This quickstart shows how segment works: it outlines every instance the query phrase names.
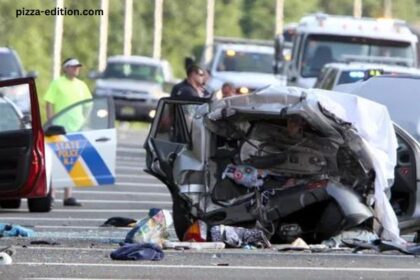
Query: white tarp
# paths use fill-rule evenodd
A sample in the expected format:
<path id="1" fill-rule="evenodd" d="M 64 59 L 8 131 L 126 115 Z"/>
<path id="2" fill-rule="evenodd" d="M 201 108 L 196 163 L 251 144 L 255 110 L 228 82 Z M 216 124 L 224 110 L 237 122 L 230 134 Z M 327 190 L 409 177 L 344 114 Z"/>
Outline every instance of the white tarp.
<path id="1" fill-rule="evenodd" d="M 312 93 L 326 109 L 332 112 L 337 116 L 342 119 L 353 124 L 364 141 L 371 156 L 376 175 L 375 180 L 375 202 L 374 207 L 375 215 L 374 230 L 383 239 L 401 243 L 404 242 L 399 235 L 398 221 L 386 194 L 387 189 L 391 188 L 394 178 L 394 171 L 396 164 L 396 152 L 398 145 L 393 125 L 386 107 L 378 103 L 354 95 L 329 91 L 312 90 Z M 311 94 L 307 96 L 311 98 Z"/>

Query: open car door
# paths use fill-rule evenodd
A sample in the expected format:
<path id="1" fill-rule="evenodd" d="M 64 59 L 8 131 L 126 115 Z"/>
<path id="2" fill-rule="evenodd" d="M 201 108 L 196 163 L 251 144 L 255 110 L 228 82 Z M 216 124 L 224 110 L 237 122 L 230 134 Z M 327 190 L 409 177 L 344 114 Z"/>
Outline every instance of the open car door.
<path id="1" fill-rule="evenodd" d="M 191 126 L 196 108 L 209 100 L 201 98 L 186 100 L 182 100 L 178 98 L 164 98 L 159 101 L 157 108 L 156 115 L 150 129 L 149 134 L 145 142 L 144 147 L 146 151 L 146 160 L 147 172 L 158 178 L 167 185 L 171 193 L 178 192 L 174 189 L 173 182 L 173 163 L 179 153 L 186 147 L 192 143 L 191 138 Z"/>
<path id="2" fill-rule="evenodd" d="M 0 81 L 0 110 L 1 114 L 0 121 L 0 205 L 4 208 L 18 208 L 20 205 L 20 198 L 36 198 L 45 197 L 48 193 L 46 181 L 45 164 L 44 137 L 41 122 L 35 83 L 34 78 L 21 78 L 17 79 Z M 12 99 L 27 100 L 25 114 L 21 113 L 24 110 L 17 105 Z"/>
<path id="3" fill-rule="evenodd" d="M 111 98 L 103 97 L 94 97 L 96 98 L 81 101 L 72 105 L 58 113 L 45 124 L 44 129 L 46 135 L 47 149 L 52 155 L 52 186 L 55 188 L 66 187 L 82 187 L 114 184 L 115 180 L 116 146 L 117 143 L 114 122 L 115 118 L 113 102 Z"/>

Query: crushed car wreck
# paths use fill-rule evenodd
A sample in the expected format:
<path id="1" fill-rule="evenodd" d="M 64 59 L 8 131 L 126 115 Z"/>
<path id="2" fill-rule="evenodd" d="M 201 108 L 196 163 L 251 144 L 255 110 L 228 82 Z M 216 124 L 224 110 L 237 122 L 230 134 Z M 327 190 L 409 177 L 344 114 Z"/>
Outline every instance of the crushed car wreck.
<path id="1" fill-rule="evenodd" d="M 351 95 L 330 96 L 320 89 L 304 90 L 299 88 L 270 86 L 247 96 L 237 96 L 216 101 L 202 100 L 161 99 L 157 109 L 157 113 L 145 143 L 147 171 L 165 183 L 172 195 L 174 227 L 180 241 L 188 228 L 197 218 L 210 225 L 230 225 L 262 229 L 270 240 L 277 243 L 290 241 L 300 237 L 309 242 L 320 242 L 348 229 L 357 227 L 373 229 L 384 239 L 399 241 L 398 222 L 386 195 L 393 181 L 397 143 L 395 133 L 386 108 L 376 103 Z M 378 137 L 374 135 L 379 125 L 382 132 Z M 368 107 L 371 112 L 370 116 L 362 116 Z M 350 112 L 343 104 L 351 104 Z"/>

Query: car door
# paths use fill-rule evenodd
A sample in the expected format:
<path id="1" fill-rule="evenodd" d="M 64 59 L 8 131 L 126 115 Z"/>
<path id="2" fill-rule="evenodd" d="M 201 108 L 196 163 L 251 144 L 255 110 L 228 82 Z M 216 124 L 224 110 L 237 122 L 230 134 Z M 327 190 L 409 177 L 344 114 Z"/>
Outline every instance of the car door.
<path id="1" fill-rule="evenodd" d="M 52 118 L 45 124 L 44 128 L 46 136 L 47 148 L 52 155 L 52 162 L 51 166 L 52 170 L 52 184 L 54 188 L 67 187 L 82 187 L 114 184 L 115 180 L 116 146 L 117 142 L 116 135 L 116 130 L 114 124 L 115 119 L 113 102 L 111 98 L 103 97 L 95 97 L 95 98 L 82 101 L 72 105 L 60 112 Z"/>
<path id="2" fill-rule="evenodd" d="M 13 199 L 26 197 L 30 198 L 47 196 L 47 189 L 45 167 L 44 135 L 42 129 L 38 102 L 34 78 L 21 78 L 16 79 L 0 81 L 0 110 L 1 114 L 0 123 L 0 199 Z M 6 96 L 12 96 L 14 95 L 20 95 L 25 97 L 30 105 L 29 109 L 24 115 L 17 105 Z"/>
<path id="3" fill-rule="evenodd" d="M 173 163 L 177 155 L 184 149 L 189 147 L 192 143 L 191 126 L 194 113 L 198 106 L 206 102 L 206 99 L 185 100 L 170 98 L 164 98 L 159 101 L 157 108 L 157 112 L 150 129 L 149 134 L 145 142 L 144 147 L 146 151 L 146 161 L 147 171 L 165 183 L 170 189 L 173 183 Z"/>

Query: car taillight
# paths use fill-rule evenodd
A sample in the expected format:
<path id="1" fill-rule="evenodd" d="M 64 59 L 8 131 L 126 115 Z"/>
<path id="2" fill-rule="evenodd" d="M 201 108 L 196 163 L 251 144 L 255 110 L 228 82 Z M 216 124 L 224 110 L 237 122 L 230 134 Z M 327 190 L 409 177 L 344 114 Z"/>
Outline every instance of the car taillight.
<path id="1" fill-rule="evenodd" d="M 45 167 L 45 155 L 43 138 L 43 134 L 44 133 L 40 132 L 35 139 L 36 142 L 32 151 L 32 158 L 30 170 L 28 177 L 27 183 L 27 187 L 33 187 L 32 196 L 45 196 L 47 192 L 46 181 L 45 176 L 40 176 L 44 173 L 43 170 Z"/>

